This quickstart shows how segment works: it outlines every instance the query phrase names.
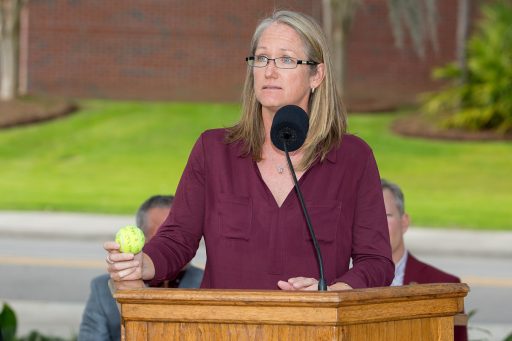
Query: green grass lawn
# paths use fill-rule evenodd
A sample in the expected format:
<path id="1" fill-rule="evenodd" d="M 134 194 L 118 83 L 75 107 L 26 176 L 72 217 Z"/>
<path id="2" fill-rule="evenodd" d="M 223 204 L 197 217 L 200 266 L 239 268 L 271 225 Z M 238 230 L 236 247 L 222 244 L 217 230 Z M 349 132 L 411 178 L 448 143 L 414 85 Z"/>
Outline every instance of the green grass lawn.
<path id="1" fill-rule="evenodd" d="M 0 131 L 0 210 L 43 210 L 121 213 L 132 214 L 142 200 L 155 193 L 174 193 L 191 148 L 199 134 L 205 129 L 230 125 L 236 121 L 239 114 L 237 105 L 225 104 L 200 104 L 98 101 L 82 101 L 82 110 L 66 118 L 42 124 Z M 415 226 L 445 226 L 494 229 L 512 229 L 512 181 L 509 176 L 512 169 L 512 143 L 498 142 L 445 142 L 399 137 L 389 132 L 388 125 L 399 114 L 359 115 L 351 115 L 349 122 L 350 131 L 366 140 L 374 150 L 382 176 L 401 184 L 406 196 L 406 205 Z"/>
<path id="2" fill-rule="evenodd" d="M 411 216 L 413 225 L 423 226 L 470 227 L 484 229 L 512 229 L 512 142 L 469 142 L 437 141 L 397 136 L 392 133 L 388 127 L 397 114 L 375 115 L 353 115 L 350 120 L 350 131 L 362 137 L 372 146 L 378 163 L 381 176 L 399 184 L 404 191 L 406 209 Z"/>

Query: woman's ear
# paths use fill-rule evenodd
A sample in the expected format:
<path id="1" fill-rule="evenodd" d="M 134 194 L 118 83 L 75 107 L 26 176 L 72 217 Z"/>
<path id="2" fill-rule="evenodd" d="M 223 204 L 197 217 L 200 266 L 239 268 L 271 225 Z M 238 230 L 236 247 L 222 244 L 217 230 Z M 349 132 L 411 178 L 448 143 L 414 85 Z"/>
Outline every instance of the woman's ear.
<path id="1" fill-rule="evenodd" d="M 325 77 L 325 64 L 321 63 L 317 65 L 316 66 L 316 71 L 310 78 L 310 87 L 311 89 L 315 89 L 319 87 Z"/>

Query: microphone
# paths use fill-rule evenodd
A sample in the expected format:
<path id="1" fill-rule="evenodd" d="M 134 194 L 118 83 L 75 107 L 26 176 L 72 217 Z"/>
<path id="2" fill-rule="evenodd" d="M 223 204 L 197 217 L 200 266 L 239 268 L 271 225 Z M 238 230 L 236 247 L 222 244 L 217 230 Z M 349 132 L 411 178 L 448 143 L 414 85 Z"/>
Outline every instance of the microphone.
<path id="1" fill-rule="evenodd" d="M 316 253 L 317 259 L 319 266 L 319 276 L 318 291 L 327 291 L 327 287 L 324 276 L 323 261 L 320 248 L 313 229 L 310 219 L 297 179 L 289 154 L 290 151 L 294 151 L 300 148 L 303 144 L 306 138 L 309 127 L 309 118 L 306 112 L 298 106 L 294 105 L 286 105 L 278 110 L 274 116 L 270 132 L 271 140 L 275 147 L 285 152 L 286 157 L 289 168 L 292 175 L 295 187 L 306 221 L 313 243 Z"/>
<path id="2" fill-rule="evenodd" d="M 270 133 L 272 142 L 276 147 L 282 151 L 285 151 L 284 143 L 288 151 L 292 152 L 300 148 L 303 144 L 306 138 L 309 127 L 309 117 L 303 109 L 294 105 L 286 105 L 278 110 L 275 115 L 272 124 Z"/>

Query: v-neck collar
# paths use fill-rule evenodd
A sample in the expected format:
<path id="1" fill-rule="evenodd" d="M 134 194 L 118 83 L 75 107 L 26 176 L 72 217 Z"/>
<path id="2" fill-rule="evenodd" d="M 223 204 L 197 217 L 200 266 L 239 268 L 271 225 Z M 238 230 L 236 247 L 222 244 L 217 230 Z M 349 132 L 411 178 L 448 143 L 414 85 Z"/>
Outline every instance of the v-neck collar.
<path id="1" fill-rule="evenodd" d="M 267 196 L 271 198 L 273 203 L 273 206 L 279 209 L 289 206 L 288 202 L 293 199 L 290 197 L 294 197 L 299 198 L 295 192 L 295 184 L 289 191 L 281 205 L 279 206 L 276 199 L 272 193 L 270 189 L 264 180 L 257 164 L 258 163 L 251 159 L 252 165 L 253 163 L 253 168 L 262 185 Z M 304 180 L 307 176 L 311 170 L 311 169 L 315 167 L 317 162 L 315 162 L 311 167 L 304 172 L 298 181 L 298 183 L 302 190 Z"/>

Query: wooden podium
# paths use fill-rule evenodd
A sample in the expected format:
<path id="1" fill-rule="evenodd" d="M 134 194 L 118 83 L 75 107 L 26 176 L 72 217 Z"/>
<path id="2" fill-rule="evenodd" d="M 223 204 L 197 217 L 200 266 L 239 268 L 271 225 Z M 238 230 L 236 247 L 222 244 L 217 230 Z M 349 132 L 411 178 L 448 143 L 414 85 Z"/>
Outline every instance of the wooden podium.
<path id="1" fill-rule="evenodd" d="M 467 284 L 435 284 L 363 289 L 338 292 L 305 292 L 222 290 L 142 288 L 142 282 L 135 283 L 115 282 L 115 297 L 120 305 L 122 340 L 179 340 L 183 341 L 196 340 L 332 340 L 453 340 L 454 316 L 464 310 L 464 298 L 469 290 Z"/>

